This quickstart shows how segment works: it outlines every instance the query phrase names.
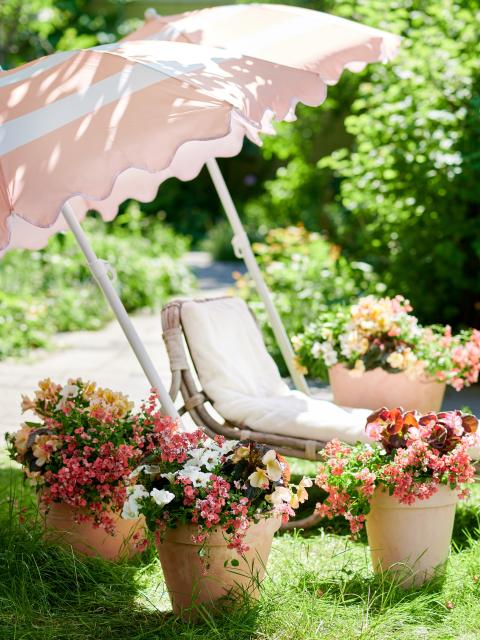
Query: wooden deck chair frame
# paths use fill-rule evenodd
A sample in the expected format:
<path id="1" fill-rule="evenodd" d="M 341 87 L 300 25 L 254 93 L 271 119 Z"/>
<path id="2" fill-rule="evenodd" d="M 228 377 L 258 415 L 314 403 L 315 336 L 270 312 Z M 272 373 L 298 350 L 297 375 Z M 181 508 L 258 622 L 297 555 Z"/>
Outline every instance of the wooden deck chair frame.
<path id="1" fill-rule="evenodd" d="M 182 305 L 192 300 L 175 300 L 164 306 L 161 313 L 163 336 L 168 355 L 172 378 L 170 390 L 170 397 L 174 403 L 180 392 L 184 404 L 179 410 L 180 415 L 189 414 L 196 425 L 204 429 L 209 436 L 221 435 L 230 440 L 240 440 L 249 439 L 275 448 L 279 454 L 314 461 L 318 459 L 318 452 L 326 445 L 324 441 L 309 440 L 281 435 L 256 431 L 249 426 L 236 424 L 226 420 L 222 423 L 217 420 L 207 406 L 213 404 L 203 389 L 198 389 L 196 381 L 190 366 L 191 361 L 195 367 L 193 359 L 190 354 L 187 337 L 183 330 L 181 315 Z M 289 522 L 283 529 L 305 528 L 317 523 L 320 519 L 315 513 L 305 518 Z M 195 299 L 195 303 L 208 303 L 212 298 Z"/>

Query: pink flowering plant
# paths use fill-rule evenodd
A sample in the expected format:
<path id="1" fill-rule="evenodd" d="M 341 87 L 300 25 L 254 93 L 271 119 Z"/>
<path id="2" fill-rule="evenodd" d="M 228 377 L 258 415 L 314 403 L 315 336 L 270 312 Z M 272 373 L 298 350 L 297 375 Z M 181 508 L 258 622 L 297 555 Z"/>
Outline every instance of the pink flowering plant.
<path id="1" fill-rule="evenodd" d="M 10 457 L 20 463 L 28 480 L 36 487 L 42 507 L 46 509 L 53 503 L 63 503 L 72 507 L 75 522 L 91 521 L 111 534 L 115 534 L 113 512 L 121 512 L 126 497 L 128 476 L 142 458 L 158 444 L 158 430 L 171 421 L 157 414 L 147 419 L 133 412 L 133 405 L 124 394 L 99 387 L 93 382 L 84 382 L 80 379 L 72 379 L 64 386 L 47 379 L 41 381 L 33 399 L 23 396 L 22 410 L 33 412 L 36 421 L 26 421 L 18 432 L 6 436 Z"/>
<path id="2" fill-rule="evenodd" d="M 434 413 L 421 415 L 417 412 L 383 408 L 369 415 L 365 431 L 372 440 L 372 444 L 347 445 L 335 440 L 330 441 L 321 453 L 321 461 L 315 483 L 328 494 L 322 504 L 317 505 L 317 512 L 325 517 L 343 516 L 349 523 L 352 534 L 357 534 L 362 528 L 370 508 L 370 502 L 376 489 L 381 488 L 404 504 L 411 504 L 418 500 L 429 499 L 443 484 L 457 491 L 460 498 L 468 496 L 468 484 L 473 482 L 475 470 L 468 452 L 470 447 L 478 444 L 478 419 L 474 416 L 457 411 Z"/>
<path id="3" fill-rule="evenodd" d="M 132 474 L 136 484 L 128 488 L 128 495 L 122 514 L 124 518 L 137 518 L 141 513 L 145 516 L 148 527 L 154 534 L 158 543 L 167 529 L 189 524 L 194 526 L 193 541 L 199 544 L 201 556 L 211 532 L 217 529 L 222 530 L 230 548 L 234 548 L 241 554 L 249 549 L 243 541 L 251 523 L 263 517 L 279 516 L 286 522 L 299 504 L 307 499 L 307 488 L 313 482 L 305 477 L 295 488 L 289 484 L 290 474 L 288 463 L 272 449 L 260 444 L 248 441 L 235 442 L 227 441 L 218 436 L 212 439 L 201 429 L 191 432 L 182 432 L 169 422 L 162 431 L 158 449 L 147 456 Z M 144 407 L 146 419 L 152 409 L 152 404 Z"/>
<path id="4" fill-rule="evenodd" d="M 390 373 L 406 372 L 411 378 L 432 379 L 449 384 L 458 391 L 478 381 L 480 370 L 480 331 L 472 328 L 453 335 L 450 327 L 435 326 L 423 327 L 412 313 L 413 309 L 408 300 L 401 296 L 379 298 L 371 295 L 359 299 L 356 303 L 347 307 L 341 306 L 321 314 L 317 321 L 307 326 L 303 333 L 292 339 L 300 363 L 311 375 L 328 380 L 328 369 L 338 363 L 347 367 L 353 376 L 360 376 L 366 371 L 381 368 Z"/>

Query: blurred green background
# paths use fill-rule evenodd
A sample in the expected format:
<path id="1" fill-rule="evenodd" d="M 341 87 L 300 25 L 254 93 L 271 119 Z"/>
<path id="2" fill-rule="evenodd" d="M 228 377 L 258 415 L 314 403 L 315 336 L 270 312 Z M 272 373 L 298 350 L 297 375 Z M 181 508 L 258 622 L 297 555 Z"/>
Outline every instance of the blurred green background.
<path id="1" fill-rule="evenodd" d="M 297 123 L 279 125 L 277 137 L 266 138 L 262 149 L 246 142 L 240 157 L 219 161 L 252 240 L 264 241 L 268 229 L 303 223 L 308 230 L 321 233 L 335 255 L 341 255 L 343 262 L 363 265 L 390 294 L 400 293 L 410 298 L 422 323 L 448 323 L 454 326 L 479 326 L 480 298 L 479 258 L 480 254 L 480 82 L 478 25 L 480 20 L 479 0 L 314 0 L 295 4 L 334 13 L 403 35 L 401 54 L 390 65 L 374 64 L 358 75 L 345 72 L 338 85 L 330 88 L 328 100 L 317 110 L 299 106 Z M 0 7 L 0 63 L 7 69 L 55 50 L 109 43 L 139 26 L 149 5 L 165 15 L 215 3 L 111 0 L 2 0 Z M 194 248 L 208 248 L 216 258 L 231 258 L 230 233 L 206 171 L 187 185 L 171 179 L 162 185 L 154 202 L 141 205 L 134 217 L 148 235 L 148 225 L 169 224 L 177 234 L 188 235 Z M 126 202 L 116 223 L 106 226 L 104 234 L 116 234 L 119 228 L 128 229 L 133 217 Z M 322 263 L 318 261 L 318 290 L 322 292 Z M 292 288 L 281 295 L 297 297 L 298 291 Z M 315 287 L 310 264 L 308 287 Z M 292 282 L 304 275 L 297 270 Z"/>

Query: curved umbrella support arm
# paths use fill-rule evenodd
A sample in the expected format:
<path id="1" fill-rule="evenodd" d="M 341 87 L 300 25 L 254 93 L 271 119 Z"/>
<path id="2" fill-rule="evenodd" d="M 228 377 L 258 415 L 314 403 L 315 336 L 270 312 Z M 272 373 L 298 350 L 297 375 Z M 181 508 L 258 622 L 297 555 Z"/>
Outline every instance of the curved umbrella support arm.
<path id="1" fill-rule="evenodd" d="M 295 365 L 295 357 L 291 343 L 281 319 L 275 306 L 270 292 L 265 282 L 242 224 L 235 206 L 216 160 L 211 158 L 206 164 L 216 189 L 234 233 L 233 244 L 235 255 L 243 259 L 251 277 L 265 306 L 270 323 L 283 357 L 296 388 L 305 393 L 310 393 L 305 377 L 298 371 Z"/>
<path id="2" fill-rule="evenodd" d="M 89 267 L 97 283 L 103 292 L 142 368 L 152 388 L 157 391 L 164 414 L 178 419 L 179 415 L 172 401 L 168 392 L 164 386 L 156 369 L 141 340 L 113 284 L 103 261 L 98 259 L 89 242 L 75 214 L 71 205 L 67 203 L 62 210 L 63 215 L 70 228 L 86 259 Z"/>

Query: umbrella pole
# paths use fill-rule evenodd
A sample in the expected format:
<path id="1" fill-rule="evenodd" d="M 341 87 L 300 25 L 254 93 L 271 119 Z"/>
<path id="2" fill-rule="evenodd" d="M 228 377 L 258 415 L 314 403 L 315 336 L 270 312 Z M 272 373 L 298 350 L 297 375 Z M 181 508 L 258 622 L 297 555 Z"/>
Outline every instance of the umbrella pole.
<path id="1" fill-rule="evenodd" d="M 243 259 L 251 277 L 265 306 L 270 323 L 283 357 L 296 388 L 305 393 L 310 393 L 305 377 L 298 371 L 295 365 L 295 357 L 291 343 L 281 319 L 275 306 L 270 292 L 264 280 L 256 260 L 247 235 L 244 229 L 233 201 L 217 162 L 213 157 L 206 162 L 207 167 L 234 233 L 234 237 L 232 241 L 236 255 Z"/>
<path id="2" fill-rule="evenodd" d="M 82 251 L 87 261 L 89 267 L 98 285 L 104 294 L 140 364 L 151 386 L 157 392 L 164 413 L 174 418 L 180 417 L 155 367 L 131 321 L 123 304 L 107 273 L 105 266 L 97 257 L 90 244 L 77 218 L 71 205 L 67 203 L 62 207 L 62 213 Z"/>

